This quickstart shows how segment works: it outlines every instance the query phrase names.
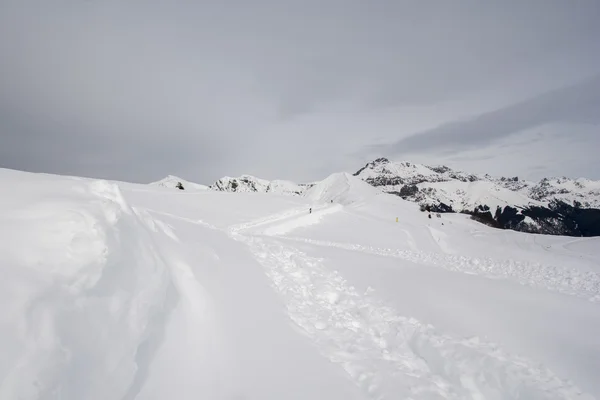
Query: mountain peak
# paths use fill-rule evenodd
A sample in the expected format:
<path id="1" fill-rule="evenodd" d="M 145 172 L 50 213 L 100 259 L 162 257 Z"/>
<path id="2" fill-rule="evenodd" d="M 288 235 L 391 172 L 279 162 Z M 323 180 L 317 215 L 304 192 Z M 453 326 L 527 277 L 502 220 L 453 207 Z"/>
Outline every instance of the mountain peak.
<path id="1" fill-rule="evenodd" d="M 557 199 L 572 205 L 576 202 L 584 207 L 600 207 L 600 182 L 583 179 L 573 179 L 562 177 L 544 178 L 538 183 L 521 180 L 517 177 L 494 177 L 488 174 L 478 175 L 454 170 L 445 165 L 431 166 L 404 161 L 391 161 L 386 158 L 380 158 L 368 163 L 353 175 L 376 187 L 380 187 L 386 192 L 423 204 L 436 204 L 443 203 L 451 206 L 456 210 L 470 210 L 478 205 L 485 204 L 493 208 L 504 205 L 523 206 L 531 204 L 541 205 Z"/>
<path id="2" fill-rule="evenodd" d="M 244 174 L 239 177 L 223 177 L 210 186 L 210 189 L 218 191 L 228 192 L 263 193 L 288 194 L 294 194 L 299 195 L 303 193 L 306 187 L 289 181 L 281 180 L 273 180 L 271 181 L 255 177 L 251 175 Z"/>
<path id="3" fill-rule="evenodd" d="M 168 175 L 161 180 L 150 183 L 150 185 L 171 188 L 176 188 L 180 182 L 184 189 L 206 190 L 208 187 L 204 185 L 188 181 L 177 176 L 173 175 Z"/>
<path id="4" fill-rule="evenodd" d="M 388 158 L 383 157 L 379 158 L 373 161 L 373 163 L 387 163 L 391 162 L 387 159 Z"/>

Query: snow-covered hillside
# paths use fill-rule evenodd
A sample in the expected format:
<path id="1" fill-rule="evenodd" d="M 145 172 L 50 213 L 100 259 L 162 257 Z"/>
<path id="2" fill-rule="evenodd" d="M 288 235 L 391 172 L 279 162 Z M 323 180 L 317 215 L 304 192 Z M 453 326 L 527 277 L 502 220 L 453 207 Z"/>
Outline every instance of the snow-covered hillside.
<path id="1" fill-rule="evenodd" d="M 505 178 L 497 178 L 486 175 L 477 175 L 453 170 L 445 166 L 432 167 L 408 162 L 394 162 L 381 158 L 366 165 L 354 174 L 374 186 L 381 187 L 385 192 L 401 194 L 404 198 L 424 204 L 436 204 L 442 202 L 453 207 L 455 211 L 471 210 L 480 205 L 488 205 L 491 209 L 508 205 L 512 206 L 545 205 L 554 200 L 561 200 L 571 204 L 578 201 L 581 207 L 592 208 L 600 208 L 600 182 L 581 178 L 577 179 L 561 178 L 544 179 L 537 183 L 521 180 L 517 177 Z"/>
<path id="2" fill-rule="evenodd" d="M 243 175 L 240 177 L 225 177 L 220 179 L 210 186 L 210 189 L 218 191 L 244 193 L 271 193 L 287 195 L 300 195 L 305 191 L 308 186 L 306 185 L 300 185 L 289 181 L 281 180 L 276 180 L 270 181 L 262 179 L 249 175 Z"/>
<path id="3" fill-rule="evenodd" d="M 168 175 L 167 177 L 155 182 L 150 183 L 150 185 L 171 188 L 178 188 L 180 183 L 184 190 L 207 190 L 208 186 L 196 183 L 190 182 L 181 178 L 172 175 Z"/>
<path id="4" fill-rule="evenodd" d="M 520 190 L 530 197 L 537 200 L 547 202 L 556 199 L 572 204 L 576 202 L 581 203 L 581 207 L 590 208 L 600 208 L 600 181 L 595 181 L 583 178 L 573 179 L 563 177 L 561 178 L 545 178 L 533 185 L 528 183 Z"/>
<path id="5" fill-rule="evenodd" d="M 489 228 L 459 213 L 428 219 L 416 204 L 386 194 L 349 174 L 334 174 L 297 197 L 272 193 L 232 193 L 215 190 L 185 191 L 107 181 L 0 170 L 0 258 L 0 399 L 116 400 L 191 399 L 231 400 L 329 399 L 600 399 L 600 238 L 574 238 L 536 235 Z"/>
<path id="6" fill-rule="evenodd" d="M 383 193 L 379 190 L 374 188 L 357 178 L 347 173 L 334 173 L 322 181 L 317 183 L 305 192 L 305 197 L 311 201 L 316 202 L 324 202 L 337 203 L 347 205 L 359 203 L 363 203 L 372 199 L 376 196 Z"/>
<path id="7" fill-rule="evenodd" d="M 495 227 L 535 233 L 576 236 L 600 236 L 600 181 L 593 181 L 585 179 L 544 179 L 537 183 L 520 180 L 516 177 L 510 178 L 495 178 L 488 175 L 475 175 L 453 170 L 445 166 L 432 167 L 406 162 L 391 162 L 383 157 L 366 165 L 353 175 L 386 192 L 420 204 L 422 209 L 439 212 L 464 212 L 473 214 L 475 219 Z"/>

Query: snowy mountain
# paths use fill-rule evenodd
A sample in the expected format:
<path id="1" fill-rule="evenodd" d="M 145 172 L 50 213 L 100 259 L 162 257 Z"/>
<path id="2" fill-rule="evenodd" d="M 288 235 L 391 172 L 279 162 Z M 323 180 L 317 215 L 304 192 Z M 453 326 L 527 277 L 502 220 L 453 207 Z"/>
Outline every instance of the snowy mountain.
<path id="1" fill-rule="evenodd" d="M 208 188 L 212 190 L 227 192 L 250 193 L 271 193 L 287 195 L 300 195 L 311 185 L 302 185 L 283 180 L 276 180 L 270 181 L 262 179 L 249 175 L 243 175 L 240 177 L 225 177 L 220 179 Z"/>
<path id="2" fill-rule="evenodd" d="M 445 166 L 432 167 L 408 162 L 391 162 L 383 157 L 367 164 L 353 175 L 386 192 L 420 204 L 425 209 L 436 212 L 463 212 L 474 214 L 477 220 L 497 227 L 539 233 L 579 236 L 595 236 L 600 234 L 600 181 L 562 178 L 544 179 L 537 183 L 521 180 L 517 177 L 509 178 L 495 178 L 488 175 L 469 174 L 461 171 L 455 171 Z"/>
<path id="3" fill-rule="evenodd" d="M 394 162 L 381 158 L 368 163 L 351 176 L 346 173 L 333 174 L 321 182 L 300 184 L 284 180 L 267 180 L 248 175 L 237 177 L 223 177 L 208 187 L 196 184 L 171 176 L 152 184 L 174 188 L 180 181 L 185 188 L 208 189 L 213 191 L 237 193 L 267 193 L 333 200 L 341 204 L 348 201 L 342 188 L 350 181 L 361 180 L 380 192 L 396 195 L 420 205 L 422 209 L 434 212 L 458 212 L 471 214 L 476 220 L 498 228 L 545 234 L 576 236 L 600 236 L 600 182 L 587 179 L 546 178 L 538 182 L 523 181 L 516 177 L 495 177 L 456 171 L 446 166 L 433 167 L 409 162 Z M 331 187 L 331 182 L 335 182 L 336 187 Z"/>
<path id="4" fill-rule="evenodd" d="M 487 205 L 491 208 L 506 206 L 546 205 L 555 200 L 559 200 L 572 204 L 579 202 L 583 208 L 600 208 L 600 181 L 593 181 L 586 179 L 546 178 L 537 183 L 518 179 L 518 177 L 506 178 L 497 178 L 486 175 L 471 174 L 460 171 L 455 171 L 445 166 L 432 167 L 408 162 L 392 162 L 383 157 L 367 164 L 353 175 L 389 193 L 393 193 L 421 204 L 435 204 L 444 203 L 453 207 L 455 211 L 471 210 L 480 205 Z"/>
<path id="5" fill-rule="evenodd" d="M 345 205 L 364 203 L 372 199 L 376 196 L 382 194 L 381 191 L 367 184 L 361 180 L 347 173 L 334 173 L 322 181 L 315 184 L 304 193 L 304 197 L 315 202 L 327 202 Z"/>
<path id="6" fill-rule="evenodd" d="M 207 190 L 208 186 L 191 182 L 188 181 L 173 175 L 168 175 L 167 177 L 155 182 L 150 183 L 150 185 L 171 188 L 177 188 L 180 183 L 184 190 Z"/>
<path id="7" fill-rule="evenodd" d="M 225 400 L 240 399 L 254 400 L 487 399 L 589 400 L 600 398 L 600 312 L 600 239 L 536 235 L 489 228 L 457 212 L 430 219 L 416 204 L 388 194 L 350 174 L 334 174 L 306 190 L 303 195 L 278 196 L 273 192 L 234 193 L 218 190 L 198 190 L 191 196 L 157 186 L 31 173 L 0 169 L 0 187 L 7 188 L 0 202 L 0 399 L 122 400 L 197 399 Z"/>
<path id="8" fill-rule="evenodd" d="M 583 178 L 573 179 L 563 177 L 561 178 L 545 178 L 536 184 L 525 186 L 521 189 L 531 198 L 537 200 L 547 202 L 554 200 L 559 200 L 571 204 L 580 203 L 580 207 L 585 208 L 600 208 L 600 181 L 595 181 Z"/>

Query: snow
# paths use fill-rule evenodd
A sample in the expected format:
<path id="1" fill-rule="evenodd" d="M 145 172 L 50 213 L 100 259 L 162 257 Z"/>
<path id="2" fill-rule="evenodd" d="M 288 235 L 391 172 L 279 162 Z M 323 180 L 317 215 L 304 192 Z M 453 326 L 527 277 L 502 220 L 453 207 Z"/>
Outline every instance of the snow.
<path id="1" fill-rule="evenodd" d="M 372 168 L 366 169 L 359 175 L 361 179 L 365 179 L 379 176 L 379 175 L 383 174 L 391 176 L 399 176 L 405 178 L 409 178 L 417 176 L 430 177 L 435 177 L 441 175 L 424 165 L 403 161 L 401 162 L 385 162 L 379 163 Z"/>
<path id="2" fill-rule="evenodd" d="M 481 181 L 470 182 L 452 181 L 445 181 L 447 182 L 423 183 L 416 185 L 420 188 L 431 188 L 435 189 L 435 194 L 430 198 L 435 202 L 440 201 L 452 206 L 456 210 L 472 210 L 477 206 L 481 204 L 487 205 L 492 211 L 499 207 L 503 208 L 508 205 L 514 207 L 533 205 L 541 205 L 544 203 L 533 200 L 518 192 L 513 191 L 497 186 L 493 182 Z"/>
<path id="3" fill-rule="evenodd" d="M 232 193 L 209 190 L 168 190 L 164 187 L 30 173 L 0 169 L 0 184 L 6 192 L 0 199 L 0 399 L 354 399 L 591 399 L 600 397 L 600 253 L 597 239 L 534 235 L 489 228 L 457 213 L 430 219 L 414 204 L 386 194 L 349 174 L 334 174 L 297 196 L 285 195 L 294 186 L 284 183 L 270 193 Z M 486 195 L 486 187 L 475 187 L 471 193 Z"/>
<path id="4" fill-rule="evenodd" d="M 348 205 L 359 202 L 361 203 L 367 201 L 380 193 L 380 191 L 359 179 L 347 173 L 336 173 L 331 175 L 322 181 L 317 183 L 305 192 L 305 196 L 312 201 L 321 202 L 333 202 L 345 205 Z"/>
<path id="5" fill-rule="evenodd" d="M 565 178 L 546 178 L 537 183 L 513 178 L 498 178 L 487 175 L 479 175 L 456 171 L 444 166 L 432 167 L 404 161 L 395 162 L 384 159 L 378 159 L 368 164 L 355 174 L 358 178 L 381 187 L 384 191 L 398 193 L 405 185 L 416 185 L 421 191 L 417 194 L 413 194 L 412 200 L 427 204 L 437 204 L 441 202 L 453 206 L 454 211 L 471 210 L 480 205 L 486 205 L 493 210 L 498 206 L 503 207 L 507 205 L 517 207 L 530 205 L 545 206 L 552 200 L 560 200 L 572 205 L 576 201 L 586 208 L 600 208 L 600 182 L 582 178 L 575 179 Z"/>
<path id="6" fill-rule="evenodd" d="M 208 189 L 208 186 L 196 183 L 191 182 L 173 175 L 168 175 L 168 176 L 158 181 L 150 183 L 150 185 L 163 187 L 172 188 L 172 189 L 177 188 L 178 183 L 181 183 L 185 190 L 204 190 Z"/>
<path id="7" fill-rule="evenodd" d="M 209 187 L 213 190 L 226 192 L 247 193 L 271 193 L 283 195 L 300 195 L 305 191 L 305 187 L 290 181 L 282 180 L 276 180 L 270 181 L 249 175 L 243 175 L 239 177 L 224 177 L 219 180 Z"/>
<path id="8" fill-rule="evenodd" d="M 539 197 L 544 200 L 558 199 L 572 205 L 576 201 L 581 203 L 585 207 L 600 208 L 600 181 L 595 181 L 583 178 L 574 179 L 564 178 L 550 178 L 544 179 L 536 184 L 530 184 L 525 188 L 521 190 L 531 197 L 535 198 Z"/>
<path id="9" fill-rule="evenodd" d="M 216 190 L 230 192 L 253 192 L 266 193 L 270 182 L 250 175 L 243 175 L 239 178 L 226 176 L 220 179 L 212 185 L 210 187 L 211 189 Z"/>
<path id="10" fill-rule="evenodd" d="M 298 195 L 302 194 L 305 189 L 301 186 L 295 183 L 290 181 L 280 180 L 274 180 L 269 183 L 267 190 L 268 193 L 272 193 L 288 195 Z"/>

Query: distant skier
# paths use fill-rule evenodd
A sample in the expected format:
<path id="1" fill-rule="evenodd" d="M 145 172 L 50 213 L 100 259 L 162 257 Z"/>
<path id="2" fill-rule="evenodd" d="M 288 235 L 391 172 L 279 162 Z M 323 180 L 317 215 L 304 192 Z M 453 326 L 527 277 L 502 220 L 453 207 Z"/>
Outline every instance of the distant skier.
<path id="1" fill-rule="evenodd" d="M 312 212 L 312 208 L 309 208 L 309 214 L 313 213 Z"/>

